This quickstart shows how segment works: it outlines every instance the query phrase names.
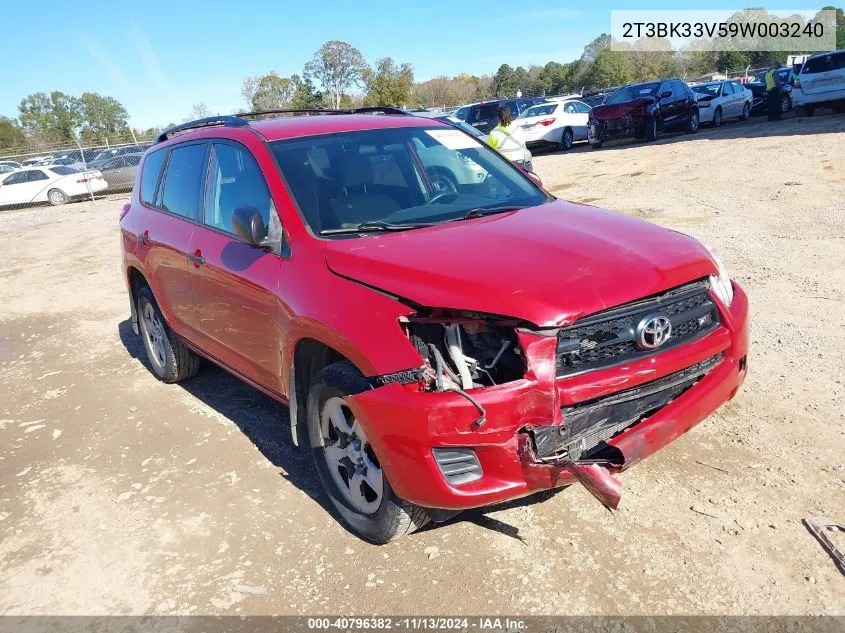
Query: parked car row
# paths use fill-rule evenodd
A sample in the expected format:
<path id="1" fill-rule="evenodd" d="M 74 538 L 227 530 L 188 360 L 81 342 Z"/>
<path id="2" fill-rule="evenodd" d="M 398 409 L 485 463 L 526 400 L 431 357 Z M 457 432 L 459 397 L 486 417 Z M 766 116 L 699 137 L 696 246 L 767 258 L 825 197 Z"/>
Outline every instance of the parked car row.
<path id="1" fill-rule="evenodd" d="M 539 97 L 493 100 L 459 107 L 454 116 L 486 134 L 497 125 L 497 110 L 503 105 L 507 106 L 524 133 L 527 148 L 546 146 L 564 150 L 571 148 L 574 142 L 585 140 L 598 150 L 607 140 L 629 137 L 653 141 L 663 131 L 697 132 L 701 123 L 718 127 L 727 119 L 747 120 L 750 116 L 766 114 L 767 70 L 762 70 L 747 80 L 727 79 L 688 84 L 682 80 L 670 78 L 592 91 L 579 96 L 544 98 Z M 845 49 L 808 56 L 803 63 L 776 69 L 777 78 L 782 90 L 780 104 L 781 114 L 795 108 L 800 108 L 799 115 L 812 116 L 818 106 L 827 106 L 839 111 L 845 110 Z"/>
<path id="2" fill-rule="evenodd" d="M 102 151 L 77 150 L 57 153 L 52 156 L 26 160 L 21 163 L 13 161 L 0 161 L 0 206 L 48 202 L 54 205 L 63 204 L 73 199 L 108 189 L 112 191 L 124 191 L 132 188 L 140 161 L 147 146 L 126 146 Z"/>

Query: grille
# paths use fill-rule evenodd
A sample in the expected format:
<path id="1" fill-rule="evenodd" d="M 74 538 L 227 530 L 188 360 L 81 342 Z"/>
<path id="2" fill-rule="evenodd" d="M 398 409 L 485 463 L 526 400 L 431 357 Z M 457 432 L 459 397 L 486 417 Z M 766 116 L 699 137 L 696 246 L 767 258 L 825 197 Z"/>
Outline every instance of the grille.
<path id="1" fill-rule="evenodd" d="M 557 375 L 561 377 L 607 367 L 656 354 L 667 349 L 693 340 L 719 327 L 719 313 L 711 299 L 708 281 L 699 281 L 679 287 L 662 294 L 585 318 L 560 331 L 556 355 Z M 643 322 L 652 317 L 661 315 L 669 318 L 672 328 L 669 338 L 657 349 L 641 349 L 637 343 L 637 328 Z"/>
<path id="2" fill-rule="evenodd" d="M 461 448 L 434 448 L 433 453 L 435 460 L 448 483 L 455 485 L 465 484 L 480 479 L 484 473 L 474 450 Z"/>
<path id="3" fill-rule="evenodd" d="M 571 460 L 586 459 L 603 448 L 604 442 L 662 408 L 682 394 L 715 367 L 722 359 L 722 353 L 673 374 L 612 395 L 562 408 L 564 425 L 534 428 L 535 444 L 538 456 L 542 458 L 556 457 L 566 457 Z"/>

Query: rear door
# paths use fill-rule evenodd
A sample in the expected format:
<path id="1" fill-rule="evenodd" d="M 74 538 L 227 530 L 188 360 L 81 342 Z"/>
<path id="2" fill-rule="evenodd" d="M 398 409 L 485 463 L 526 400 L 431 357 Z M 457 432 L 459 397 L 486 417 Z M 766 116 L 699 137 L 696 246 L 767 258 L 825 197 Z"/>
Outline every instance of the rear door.
<path id="1" fill-rule="evenodd" d="M 203 141 L 181 144 L 159 150 L 147 156 L 143 169 L 140 193 L 142 203 L 151 210 L 144 218 L 145 223 L 139 235 L 139 256 L 144 262 L 155 297 L 168 323 L 176 333 L 193 342 L 199 340 L 199 326 L 191 285 L 188 254 L 191 238 L 199 220 L 205 179 L 208 142 Z"/>
<path id="2" fill-rule="evenodd" d="M 828 95 L 832 98 L 839 98 L 843 96 L 836 93 L 845 91 L 845 51 L 822 54 L 805 62 L 799 77 L 802 93 L 815 97 L 810 101 L 820 101 Z"/>
<path id="3" fill-rule="evenodd" d="M 264 175 L 248 148 L 234 141 L 214 140 L 211 144 L 203 221 L 194 232 L 189 249 L 192 259 L 190 263 L 191 281 L 202 338 L 202 348 L 232 369 L 272 391 L 280 392 L 280 348 L 278 340 L 278 309 L 276 296 L 283 261 L 278 255 L 243 242 L 234 234 L 231 217 L 235 209 L 242 206 L 253 207 L 261 213 L 266 228 L 272 215 L 278 223 Z"/>

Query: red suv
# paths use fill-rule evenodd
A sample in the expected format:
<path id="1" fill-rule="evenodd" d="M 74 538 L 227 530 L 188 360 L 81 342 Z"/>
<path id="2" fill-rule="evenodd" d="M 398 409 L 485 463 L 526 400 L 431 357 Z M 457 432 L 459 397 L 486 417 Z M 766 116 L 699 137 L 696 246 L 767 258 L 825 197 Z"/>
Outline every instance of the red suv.
<path id="1" fill-rule="evenodd" d="M 529 175 L 468 134 L 443 123 L 381 108 L 379 113 L 329 113 L 250 120 L 244 115 L 196 121 L 167 131 L 146 151 L 131 198 L 121 214 L 123 262 L 135 331 L 142 336 L 152 370 L 165 383 L 192 377 L 205 357 L 288 406 L 293 442 L 310 447 L 321 481 L 343 521 L 360 536 L 380 544 L 463 509 L 491 504 L 579 481 L 610 508 L 619 502 L 619 483 L 612 476 L 677 438 L 734 395 L 746 375 L 747 298 L 705 247 L 689 236 L 620 214 L 554 199 Z"/>

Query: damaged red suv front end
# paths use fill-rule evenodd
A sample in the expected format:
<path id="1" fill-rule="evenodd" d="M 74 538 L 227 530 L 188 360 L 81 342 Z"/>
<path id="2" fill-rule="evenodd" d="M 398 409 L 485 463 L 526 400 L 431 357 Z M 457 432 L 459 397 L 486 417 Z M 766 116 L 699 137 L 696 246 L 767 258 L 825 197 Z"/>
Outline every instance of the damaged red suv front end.
<path id="1" fill-rule="evenodd" d="M 607 506 L 617 507 L 620 487 L 611 474 L 625 469 L 670 443 L 735 395 L 746 374 L 748 300 L 742 290 L 731 281 L 730 306 L 716 294 L 718 270 L 706 250 L 690 238 L 600 210 L 554 202 L 545 212 L 566 211 L 566 223 L 576 228 L 534 234 L 534 255 L 548 270 L 514 264 L 509 273 L 495 264 L 491 275 L 470 274 L 463 300 L 475 310 L 417 310 L 402 325 L 426 363 L 412 381 L 396 381 L 348 398 L 357 418 L 372 430 L 371 439 L 392 487 L 400 497 L 429 508 L 461 509 L 489 504 L 580 481 Z M 381 269 L 365 272 L 367 254 L 328 253 L 329 266 L 369 284 L 421 298 L 412 279 L 394 277 L 395 265 L 409 258 L 383 242 L 378 249 Z M 473 230 L 505 251 L 508 238 L 517 244 L 535 218 L 529 210 L 483 222 Z M 449 328 L 456 329 L 461 355 L 484 382 L 458 392 L 447 385 L 461 386 L 460 374 L 449 350 Z M 615 242 L 620 259 L 590 255 L 589 245 L 599 247 L 601 231 L 611 221 L 629 237 Z M 444 306 L 453 280 L 442 278 L 424 293 Z M 426 236 L 422 233 L 405 235 L 402 247 L 412 253 Z M 585 250 L 565 258 L 560 251 L 581 243 Z M 437 381 L 437 366 L 445 360 L 445 387 Z M 566 275 L 555 269 L 553 259 L 573 266 Z M 663 238 L 663 250 L 646 256 L 655 240 Z M 458 235 L 441 235 L 436 239 L 447 248 Z M 557 241 L 547 256 L 539 246 Z M 489 380 L 494 365 L 502 381 Z M 566 305 L 583 308 L 573 313 L 560 308 Z"/>

